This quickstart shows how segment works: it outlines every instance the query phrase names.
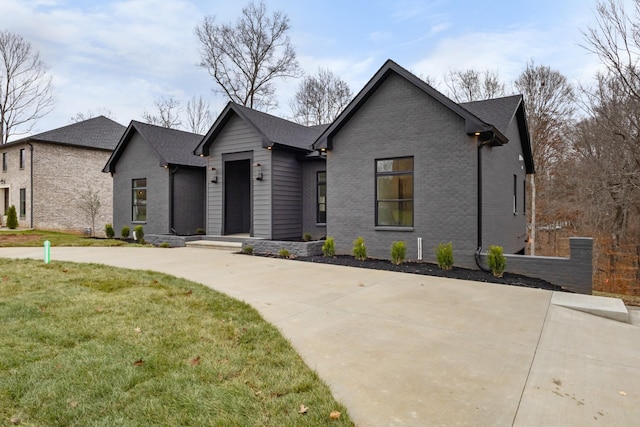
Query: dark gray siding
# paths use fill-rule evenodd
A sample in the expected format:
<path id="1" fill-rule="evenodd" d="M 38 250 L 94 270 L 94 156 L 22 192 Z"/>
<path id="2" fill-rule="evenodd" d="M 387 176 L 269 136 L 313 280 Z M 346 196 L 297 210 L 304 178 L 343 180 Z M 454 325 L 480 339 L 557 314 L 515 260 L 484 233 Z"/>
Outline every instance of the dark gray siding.
<path id="1" fill-rule="evenodd" d="M 272 239 L 298 239 L 302 237 L 302 165 L 296 158 L 294 153 L 275 150 L 272 153 L 272 192 L 273 196 L 272 207 L 272 217 L 273 221 L 272 232 Z"/>
<path id="2" fill-rule="evenodd" d="M 155 153 L 138 133 L 134 133 L 116 166 L 116 171 L 113 176 L 113 227 L 118 237 L 123 226 L 129 226 L 132 232 L 135 225 L 142 225 L 146 234 L 165 234 L 170 232 L 169 225 L 169 170 L 160 166 L 159 161 Z M 132 223 L 132 179 L 147 178 L 147 221 L 143 223 Z"/>
<path id="3" fill-rule="evenodd" d="M 205 168 L 193 168 L 179 167 L 173 175 L 173 227 L 176 233 L 180 235 L 190 235 L 195 233 L 196 229 L 205 227 Z"/>
<path id="4" fill-rule="evenodd" d="M 503 247 L 505 253 L 512 254 L 516 253 L 525 247 L 526 231 L 526 216 L 523 212 L 523 183 L 526 178 L 524 161 L 519 161 L 522 156 L 522 150 L 516 121 L 514 118 L 506 134 L 509 139 L 508 144 L 496 147 L 482 147 L 483 191 L 483 249 L 486 251 L 490 245 L 498 245 Z M 513 205 L 514 175 L 516 179 L 517 200 L 515 214 Z"/>
<path id="5" fill-rule="evenodd" d="M 477 240 L 476 229 L 477 190 L 476 185 L 476 145 L 474 139 L 466 135 L 463 119 L 400 77 L 391 75 L 336 135 L 327 157 L 328 201 L 327 235 L 336 238 L 336 248 L 339 253 L 351 253 L 352 241 L 359 236 L 364 237 L 369 256 L 389 258 L 392 242 L 401 240 L 407 242 L 407 258 L 417 259 L 417 237 L 423 238 L 423 259 L 435 262 L 434 249 L 438 243 L 453 241 L 455 264 L 473 268 Z M 375 159 L 414 156 L 414 227 L 405 229 L 375 228 Z"/>
<path id="6" fill-rule="evenodd" d="M 317 172 L 326 170 L 326 160 L 305 161 L 302 165 L 303 174 L 302 189 L 302 229 L 303 233 L 310 233 L 315 240 L 326 235 L 326 224 L 318 224 L 316 215 L 317 207 Z M 330 201 L 327 202 L 329 206 Z"/>
<path id="7" fill-rule="evenodd" d="M 253 210 L 252 221 L 253 237 L 271 238 L 271 152 L 262 147 L 260 137 L 250 126 L 234 115 L 229 121 L 211 146 L 207 170 L 207 234 L 220 235 L 223 231 L 223 186 L 224 171 L 222 155 L 232 153 L 247 152 L 251 154 L 254 164 L 258 163 L 262 165 L 263 180 L 252 180 L 252 206 Z M 218 179 L 218 184 L 210 183 L 212 174 L 211 168 L 215 168 Z"/>

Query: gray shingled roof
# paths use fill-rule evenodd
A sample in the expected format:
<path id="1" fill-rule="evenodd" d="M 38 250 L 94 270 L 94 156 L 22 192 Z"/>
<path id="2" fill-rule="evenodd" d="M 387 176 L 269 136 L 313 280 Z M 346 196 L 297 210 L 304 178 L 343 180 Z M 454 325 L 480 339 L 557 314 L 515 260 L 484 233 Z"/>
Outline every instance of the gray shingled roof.
<path id="1" fill-rule="evenodd" d="M 158 157 L 159 165 L 169 165 L 167 164 L 186 166 L 202 167 L 206 166 L 206 159 L 194 155 L 193 151 L 198 145 L 202 139 L 202 135 L 182 131 L 148 124 L 136 121 L 131 121 L 128 127 L 122 136 L 118 144 L 104 168 L 102 172 L 115 172 L 117 162 L 124 151 L 133 134 L 136 132 L 148 143 L 151 149 L 155 151 Z"/>
<path id="2" fill-rule="evenodd" d="M 459 104 L 473 114 L 482 120 L 495 126 L 505 135 L 509 125 L 512 121 L 522 100 L 522 95 L 515 95 L 506 97 L 469 102 Z"/>
<path id="3" fill-rule="evenodd" d="M 229 119 L 230 115 L 234 113 L 254 128 L 260 136 L 264 147 L 271 146 L 289 148 L 310 152 L 314 141 L 328 125 L 315 126 L 309 127 L 266 113 L 249 108 L 230 101 L 203 140 L 201 145 L 197 149 L 196 153 L 208 152 L 208 148 L 212 142 L 226 124 Z"/>
<path id="4" fill-rule="evenodd" d="M 38 134 L 14 142 L 36 141 L 53 143 L 106 150 L 112 151 L 116 146 L 126 128 L 118 123 L 103 116 L 99 116 L 90 119 Z"/>

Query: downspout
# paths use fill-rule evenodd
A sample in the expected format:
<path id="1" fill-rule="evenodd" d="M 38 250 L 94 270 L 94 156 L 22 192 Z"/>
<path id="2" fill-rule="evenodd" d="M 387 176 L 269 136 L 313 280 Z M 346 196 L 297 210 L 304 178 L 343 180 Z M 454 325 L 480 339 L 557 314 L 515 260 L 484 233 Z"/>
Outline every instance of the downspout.
<path id="1" fill-rule="evenodd" d="M 33 181 L 34 176 L 33 169 L 33 164 L 34 146 L 29 142 L 26 143 L 30 146 L 30 228 L 33 229 L 34 220 L 33 215 L 34 217 L 33 199 L 34 201 L 33 190 L 34 186 Z"/>
<path id="2" fill-rule="evenodd" d="M 482 175 L 482 147 L 490 143 L 495 139 L 495 135 L 492 133 L 490 138 L 484 141 L 479 141 L 477 147 L 477 225 L 477 249 L 475 253 L 475 261 L 477 266 L 482 270 L 488 272 L 491 270 L 482 265 L 480 254 L 481 254 L 483 247 L 483 238 L 482 240 L 483 224 L 482 207 L 483 203 L 482 192 L 483 194 Z M 478 139 L 481 137 L 478 134 Z"/>

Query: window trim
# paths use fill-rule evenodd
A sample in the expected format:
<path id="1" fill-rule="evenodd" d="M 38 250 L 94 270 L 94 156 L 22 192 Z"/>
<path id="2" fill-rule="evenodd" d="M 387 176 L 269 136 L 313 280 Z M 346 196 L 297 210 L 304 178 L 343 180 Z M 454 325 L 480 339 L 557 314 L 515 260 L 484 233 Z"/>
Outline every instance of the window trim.
<path id="1" fill-rule="evenodd" d="M 414 176 L 415 170 L 415 156 L 396 156 L 398 157 L 380 158 L 374 160 L 374 188 L 375 194 L 374 198 L 375 202 L 375 221 L 374 225 L 376 230 L 413 230 L 415 222 L 415 180 Z M 378 178 L 386 176 L 412 176 L 411 185 L 412 183 L 411 193 L 412 197 L 409 199 L 384 199 L 380 200 L 378 197 Z M 380 202 L 411 202 L 411 224 L 379 224 L 379 206 Z M 396 170 L 380 172 L 378 170 L 378 165 L 380 161 L 398 160 L 410 158 L 412 170 Z"/>
<path id="2" fill-rule="evenodd" d="M 133 178 L 131 186 L 131 219 L 132 223 L 139 223 L 143 224 L 147 222 L 148 218 L 147 213 L 147 202 L 146 204 L 148 187 L 147 184 L 147 178 Z M 145 206 L 145 216 L 144 220 L 136 219 L 135 214 L 136 208 L 139 206 Z M 136 203 L 136 192 L 144 189 L 145 195 L 145 203 Z M 144 187 L 136 187 L 136 181 L 140 181 L 144 179 Z"/>
<path id="3" fill-rule="evenodd" d="M 316 174 L 316 224 L 321 225 L 326 225 L 327 205 L 327 178 L 326 171 L 317 171 Z M 320 202 L 320 190 L 321 186 L 324 186 L 324 202 Z M 321 212 L 325 213 L 324 214 L 324 221 L 321 220 Z M 319 179 L 321 174 L 324 174 L 324 180 Z M 319 208 L 324 205 L 324 212 Z"/>

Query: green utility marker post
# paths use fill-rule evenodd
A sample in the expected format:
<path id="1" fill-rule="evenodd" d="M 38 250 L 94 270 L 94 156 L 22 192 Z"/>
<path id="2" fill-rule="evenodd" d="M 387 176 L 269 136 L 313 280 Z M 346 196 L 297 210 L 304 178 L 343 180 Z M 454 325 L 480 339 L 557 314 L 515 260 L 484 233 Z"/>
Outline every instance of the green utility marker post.
<path id="1" fill-rule="evenodd" d="M 51 246 L 50 241 L 46 240 L 44 243 L 44 262 L 45 264 L 49 264 L 51 259 L 50 256 L 50 250 Z"/>

